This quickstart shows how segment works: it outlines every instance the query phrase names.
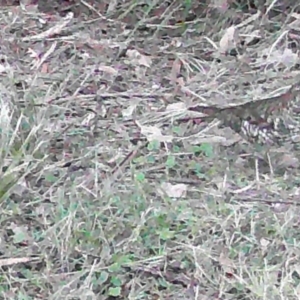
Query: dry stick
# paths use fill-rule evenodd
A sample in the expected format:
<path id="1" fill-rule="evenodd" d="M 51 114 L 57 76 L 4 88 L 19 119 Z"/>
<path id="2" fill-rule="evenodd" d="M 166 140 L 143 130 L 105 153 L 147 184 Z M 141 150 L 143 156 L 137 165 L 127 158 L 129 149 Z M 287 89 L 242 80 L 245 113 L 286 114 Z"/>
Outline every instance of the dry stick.
<path id="1" fill-rule="evenodd" d="M 4 266 L 8 266 L 23 263 L 27 263 L 27 262 L 40 260 L 40 258 L 38 257 L 22 257 L 16 258 L 10 257 L 12 258 L 1 258 L 0 261 L 0 267 Z"/>
<path id="2" fill-rule="evenodd" d="M 50 37 L 54 35 L 60 34 L 62 31 L 68 24 L 73 18 L 74 14 L 71 12 L 67 14 L 66 17 L 61 20 L 56 25 L 45 31 L 39 34 L 33 36 L 29 36 L 22 39 L 22 41 L 41 40 L 43 40 Z"/>
<path id="3" fill-rule="evenodd" d="M 133 158 L 137 155 L 138 151 L 145 147 L 147 143 L 147 142 L 141 144 L 133 150 L 122 160 L 120 164 L 115 167 L 112 171 L 112 176 L 115 179 L 122 170 L 122 169 L 127 162 L 132 161 Z"/>
<path id="4" fill-rule="evenodd" d="M 262 199 L 263 198 L 257 199 L 248 199 L 244 198 L 246 199 L 238 199 L 240 200 L 234 199 L 233 201 L 240 203 L 244 202 L 247 203 L 262 203 L 270 205 L 279 204 L 287 205 L 300 206 L 300 202 L 292 201 L 279 201 L 281 200 L 274 201 L 270 201 Z"/>
<path id="5" fill-rule="evenodd" d="M 122 160 L 120 164 L 119 164 L 115 167 L 113 169 L 110 176 L 107 177 L 102 183 L 102 188 L 106 190 L 109 190 L 112 184 L 116 181 L 118 176 L 121 172 L 127 162 L 131 161 L 137 154 L 139 150 L 143 148 L 146 144 L 146 143 L 140 145 L 133 150 Z"/>
<path id="6" fill-rule="evenodd" d="M 176 183 L 188 184 L 190 185 L 199 186 L 199 184 L 203 183 L 203 180 L 184 179 L 169 178 L 169 182 Z M 152 175 L 146 175 L 146 178 L 152 180 L 158 180 L 161 179 L 157 177 Z"/>

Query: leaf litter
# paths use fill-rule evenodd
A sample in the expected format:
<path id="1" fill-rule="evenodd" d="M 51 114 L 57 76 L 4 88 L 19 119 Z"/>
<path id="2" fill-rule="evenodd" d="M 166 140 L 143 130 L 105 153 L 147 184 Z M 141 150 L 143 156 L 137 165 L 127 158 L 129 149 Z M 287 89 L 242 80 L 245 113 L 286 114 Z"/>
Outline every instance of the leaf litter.
<path id="1" fill-rule="evenodd" d="M 0 262 L 6 275 L 2 285 L 13 291 L 20 288 L 27 297 L 35 298 L 37 294 L 59 300 L 67 293 L 75 299 L 86 293 L 105 299 L 113 295 L 122 299 L 148 297 L 152 299 L 185 299 L 226 298 L 261 299 L 257 291 L 267 287 L 272 299 L 279 293 L 288 299 L 297 299 L 293 291 L 297 285 L 286 279 L 294 275 L 295 251 L 299 221 L 297 167 L 291 170 L 285 165 L 282 173 L 276 173 L 275 178 L 269 177 L 268 166 L 261 162 L 261 187 L 254 185 L 254 169 L 249 159 L 243 159 L 249 150 L 246 143 L 226 129 L 218 129 L 215 123 L 207 124 L 201 114 L 193 115 L 186 109 L 195 103 L 210 105 L 227 106 L 267 97 L 299 80 L 298 57 L 293 43 L 299 35 L 295 26 L 298 14 L 291 10 L 277 29 L 268 13 L 273 11 L 274 1 L 262 12 L 251 13 L 235 6 L 231 1 L 214 1 L 205 9 L 195 2 L 189 8 L 176 1 L 168 7 L 159 4 L 145 11 L 138 5 L 125 1 L 120 9 L 114 1 L 106 10 L 82 1 L 90 16 L 71 12 L 61 15 L 10 7 L 0 11 L 0 25 L 6 29 L 0 32 L 5 60 L 1 61 L 1 152 L 2 182 L 0 190 L 2 208 Z M 277 285 L 268 285 L 266 278 L 277 273 Z M 137 11 L 145 13 L 139 22 L 131 23 Z M 59 278 L 65 278 L 66 283 L 61 286 Z M 234 14 L 241 20 L 231 20 Z M 261 28 L 261 22 L 266 22 L 267 26 Z"/>

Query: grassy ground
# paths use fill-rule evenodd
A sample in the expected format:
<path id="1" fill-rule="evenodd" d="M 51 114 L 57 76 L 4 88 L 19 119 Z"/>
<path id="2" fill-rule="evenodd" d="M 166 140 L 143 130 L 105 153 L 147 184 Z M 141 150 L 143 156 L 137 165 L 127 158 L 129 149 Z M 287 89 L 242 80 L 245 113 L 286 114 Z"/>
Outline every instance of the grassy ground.
<path id="1" fill-rule="evenodd" d="M 259 187 L 255 181 L 255 172 L 250 154 L 253 148 L 227 129 L 219 129 L 212 124 L 193 122 L 185 107 L 197 102 L 225 105 L 278 94 L 298 77 L 296 50 L 297 32 L 295 22 L 297 15 L 291 7 L 278 16 L 273 8 L 268 17 L 255 15 L 257 11 L 235 3 L 225 6 L 223 1 L 211 2 L 209 6 L 196 1 L 189 2 L 175 1 L 169 6 L 163 1 L 140 5 L 133 2 L 111 3 L 109 7 L 82 1 L 80 5 L 66 8 L 60 5 L 61 16 L 41 7 L 37 10 L 30 6 L 26 12 L 14 7 L 0 9 L 1 32 L 0 131 L 1 170 L 0 193 L 0 299 L 272 299 L 300 299 L 298 178 L 297 153 L 290 164 L 279 164 L 275 157 L 275 175 L 271 176 L 267 165 L 262 162 Z M 231 49 L 232 31 L 226 30 L 233 24 L 240 24 L 235 35 L 239 56 L 221 54 Z M 67 11 L 74 8 L 75 16 L 65 15 Z M 178 122 L 182 117 L 191 121 Z"/>

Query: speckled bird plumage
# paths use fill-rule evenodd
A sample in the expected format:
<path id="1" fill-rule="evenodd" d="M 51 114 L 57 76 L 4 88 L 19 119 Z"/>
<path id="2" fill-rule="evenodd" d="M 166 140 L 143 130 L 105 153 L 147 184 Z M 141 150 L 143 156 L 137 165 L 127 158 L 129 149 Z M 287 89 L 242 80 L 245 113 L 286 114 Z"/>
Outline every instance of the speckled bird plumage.
<path id="1" fill-rule="evenodd" d="M 205 114 L 204 119 L 212 119 L 216 118 L 220 120 L 222 125 L 229 127 L 250 142 L 266 145 L 281 145 L 288 141 L 293 141 L 293 137 L 299 132 L 300 124 L 300 102 L 295 93 L 295 87 L 292 87 L 289 91 L 279 96 L 248 102 L 244 104 L 224 108 L 220 108 L 213 106 L 205 106 L 197 105 L 188 109 L 192 111 L 197 111 Z"/>

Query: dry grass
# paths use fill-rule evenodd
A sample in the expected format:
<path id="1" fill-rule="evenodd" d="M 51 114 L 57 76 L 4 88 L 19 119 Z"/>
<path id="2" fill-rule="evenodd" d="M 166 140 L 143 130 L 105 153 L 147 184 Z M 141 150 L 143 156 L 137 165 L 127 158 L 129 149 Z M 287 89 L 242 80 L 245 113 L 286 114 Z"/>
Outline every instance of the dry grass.
<path id="1" fill-rule="evenodd" d="M 206 124 L 178 123 L 178 118 L 189 117 L 185 108 L 195 102 L 227 104 L 261 98 L 278 93 L 299 78 L 298 64 L 292 42 L 297 36 L 294 11 L 263 19 L 248 12 L 246 7 L 230 7 L 224 12 L 202 6 L 196 1 L 190 3 L 197 14 L 192 20 L 178 23 L 177 19 L 184 20 L 190 7 L 185 3 L 174 1 L 171 6 L 154 2 L 146 8 L 127 1 L 122 7 L 110 7 L 110 11 L 99 18 L 50 18 L 36 11 L 26 12 L 12 8 L 1 10 L 1 73 L 0 148 L 1 154 L 0 215 L 0 299 L 264 299 L 300 299 L 299 242 L 298 169 L 285 169 L 271 178 L 262 164 L 261 184 L 258 188 L 254 183 L 255 173 L 250 159 L 243 156 L 250 148 L 232 133 Z M 239 57 L 220 54 L 219 43 L 223 36 L 223 48 L 229 47 L 224 38 L 225 32 L 233 21 L 239 24 L 239 39 L 249 38 L 252 42 L 242 47 Z M 261 35 L 256 41 L 248 36 L 254 33 Z M 85 10 L 92 10 L 84 1 Z"/>

